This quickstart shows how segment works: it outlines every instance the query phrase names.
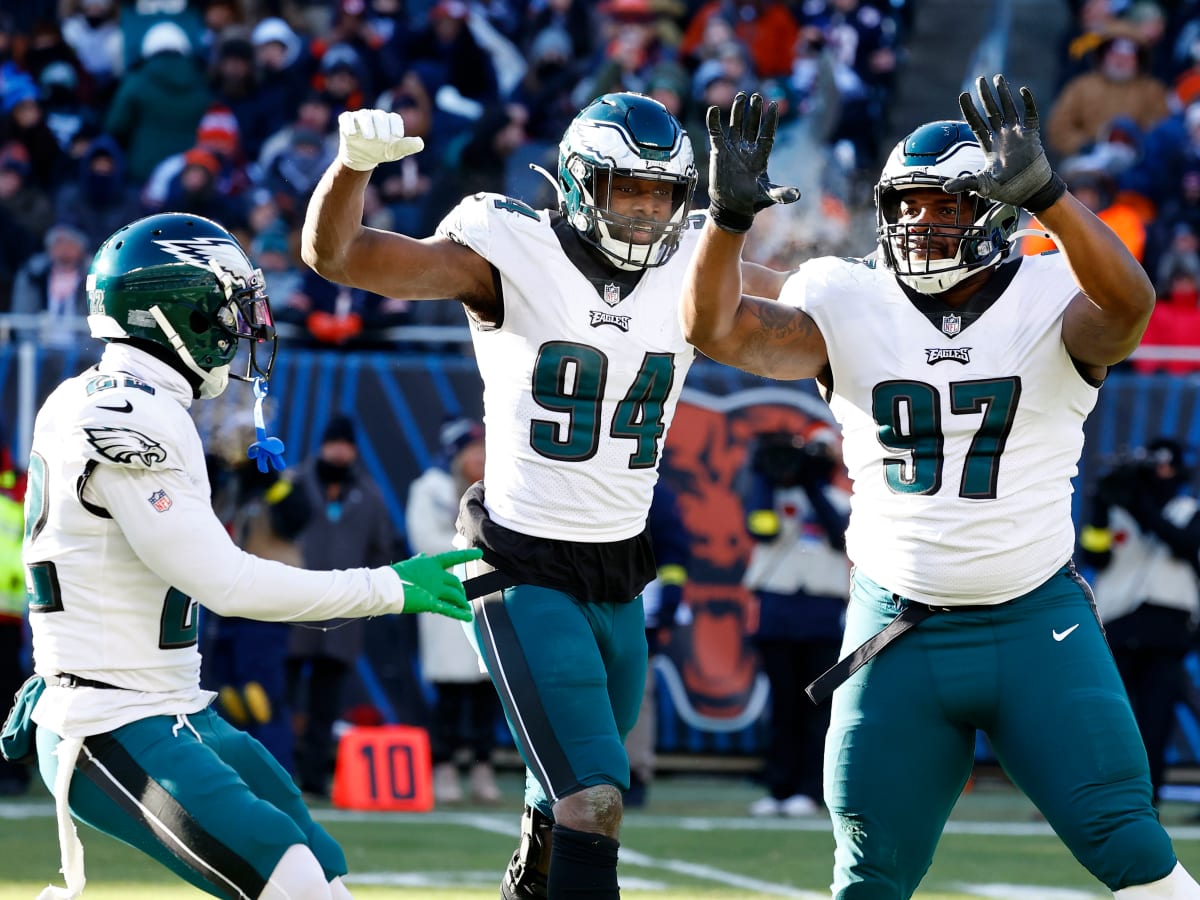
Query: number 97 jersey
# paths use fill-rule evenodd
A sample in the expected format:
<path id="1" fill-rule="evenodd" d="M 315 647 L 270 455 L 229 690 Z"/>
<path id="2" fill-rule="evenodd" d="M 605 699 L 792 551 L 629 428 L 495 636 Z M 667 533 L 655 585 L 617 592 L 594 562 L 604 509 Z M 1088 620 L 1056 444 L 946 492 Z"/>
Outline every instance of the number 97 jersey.
<path id="1" fill-rule="evenodd" d="M 824 335 L 832 376 L 830 408 L 843 428 L 843 455 L 854 486 L 846 552 L 860 572 L 900 596 L 937 606 L 991 604 L 1013 599 L 1041 584 L 1070 558 L 1074 545 L 1070 479 L 1075 475 L 1084 437 L 1083 423 L 1096 402 L 1098 386 L 1082 375 L 1062 341 L 1062 314 L 1079 291 L 1060 254 L 1025 258 L 1003 265 L 965 305 L 953 308 L 932 296 L 906 292 L 891 272 L 866 262 L 829 258 L 807 262 L 785 284 L 779 301 L 805 309 Z"/>
<path id="2" fill-rule="evenodd" d="M 495 194 L 478 194 L 461 202 L 439 226 L 438 233 L 474 250 L 493 266 L 501 312 L 497 323 L 472 322 L 472 340 L 483 381 L 486 434 L 485 484 L 488 513 L 496 523 L 530 536 L 587 542 L 608 542 L 629 538 L 643 532 L 664 443 L 694 350 L 683 336 L 677 313 L 683 278 L 704 218 L 694 214 L 677 252 L 664 266 L 635 272 L 616 269 L 595 260 L 562 217 Z"/>

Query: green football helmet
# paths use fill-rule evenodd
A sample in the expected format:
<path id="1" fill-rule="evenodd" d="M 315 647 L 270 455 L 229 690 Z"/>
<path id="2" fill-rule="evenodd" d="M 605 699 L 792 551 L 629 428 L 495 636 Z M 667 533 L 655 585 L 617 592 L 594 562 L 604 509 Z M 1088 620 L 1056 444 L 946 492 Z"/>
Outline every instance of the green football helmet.
<path id="1" fill-rule="evenodd" d="M 234 236 L 217 222 L 195 215 L 171 212 L 145 217 L 119 229 L 102 244 L 95 255 L 87 278 L 88 322 L 92 336 L 105 340 L 141 339 L 164 347 L 176 355 L 184 368 L 198 379 L 197 395 L 212 398 L 223 392 L 229 377 L 244 381 L 269 380 L 275 358 L 277 338 L 261 271 L 254 267 Z M 245 374 L 230 372 L 242 340 L 249 344 Z"/>
<path id="2" fill-rule="evenodd" d="M 875 190 L 877 213 L 877 233 L 884 263 L 903 282 L 921 293 L 934 294 L 947 290 L 965 278 L 998 264 L 1009 256 L 1021 213 L 1015 206 L 983 198 L 972 193 L 957 195 L 959 204 L 974 203 L 971 215 L 963 214 L 958 218 L 971 224 L 938 226 L 938 234 L 959 238 L 954 256 L 944 259 L 935 259 L 907 252 L 909 227 L 898 223 L 901 195 L 905 190 L 939 188 L 953 178 L 983 170 L 986 164 L 982 148 L 967 123 L 962 121 L 942 120 L 922 125 L 898 142 L 886 162 Z"/>
<path id="3" fill-rule="evenodd" d="M 697 177 L 691 140 L 675 117 L 659 102 L 641 94 L 625 92 L 602 95 L 583 109 L 570 124 L 560 144 L 557 183 L 568 220 L 584 239 L 598 248 L 620 269 L 635 270 L 663 265 L 673 255 L 684 232 Z M 610 210 L 612 174 L 666 182 L 672 186 L 672 214 L 668 222 L 619 215 Z M 633 241 L 635 235 L 650 239 L 643 242 Z"/>

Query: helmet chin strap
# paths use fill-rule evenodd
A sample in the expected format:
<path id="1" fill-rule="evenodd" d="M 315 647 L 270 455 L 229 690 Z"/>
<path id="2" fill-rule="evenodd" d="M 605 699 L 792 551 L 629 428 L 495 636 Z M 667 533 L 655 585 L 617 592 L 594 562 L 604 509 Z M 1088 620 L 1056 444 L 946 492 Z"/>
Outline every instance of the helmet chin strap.
<path id="1" fill-rule="evenodd" d="M 150 307 L 150 312 L 159 326 L 167 337 L 170 344 L 187 368 L 200 379 L 199 397 L 208 399 L 217 397 L 224 391 L 228 383 L 230 365 L 217 366 L 210 371 L 203 370 L 194 360 L 178 333 L 169 322 L 159 306 Z"/>

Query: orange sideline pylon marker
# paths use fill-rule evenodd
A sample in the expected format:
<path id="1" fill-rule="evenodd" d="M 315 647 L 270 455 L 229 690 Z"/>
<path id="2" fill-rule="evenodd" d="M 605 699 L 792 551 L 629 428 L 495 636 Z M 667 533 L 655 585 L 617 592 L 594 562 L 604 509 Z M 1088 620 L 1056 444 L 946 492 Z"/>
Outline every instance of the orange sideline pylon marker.
<path id="1" fill-rule="evenodd" d="M 335 807 L 354 810 L 429 811 L 434 805 L 430 743 L 428 733 L 422 728 L 398 725 L 356 726 L 345 732 L 339 741 L 331 800 Z"/>

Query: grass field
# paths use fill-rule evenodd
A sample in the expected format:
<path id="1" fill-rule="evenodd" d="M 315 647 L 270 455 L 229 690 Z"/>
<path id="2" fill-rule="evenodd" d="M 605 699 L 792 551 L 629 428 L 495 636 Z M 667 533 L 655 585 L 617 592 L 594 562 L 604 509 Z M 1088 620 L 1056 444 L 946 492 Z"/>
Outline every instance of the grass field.
<path id="1" fill-rule="evenodd" d="M 647 808 L 627 813 L 621 847 L 622 895 L 627 900 L 744 900 L 751 898 L 827 898 L 833 842 L 825 816 L 796 820 L 756 820 L 743 815 L 748 803 L 758 795 L 758 788 L 738 776 L 672 775 L 655 782 Z M 501 779 L 507 802 L 501 808 L 465 807 L 426 814 L 358 813 L 317 806 L 314 812 L 345 848 L 352 873 L 347 880 L 357 898 L 422 900 L 496 900 L 498 879 L 515 845 L 521 786 L 515 773 Z M 1001 778 L 981 774 L 973 790 L 961 799 L 918 897 L 928 900 L 1080 900 L 1110 896 L 1074 861 L 1026 801 Z M 48 795 L 39 788 L 20 800 L 0 801 L 0 900 L 31 900 L 50 880 L 61 884 L 53 812 Z M 203 896 L 139 854 L 105 836 L 81 826 L 87 861 L 87 900 L 179 900 Z M 1167 802 L 1162 812 L 1184 866 L 1200 872 L 1200 825 L 1190 823 L 1200 806 Z"/>

